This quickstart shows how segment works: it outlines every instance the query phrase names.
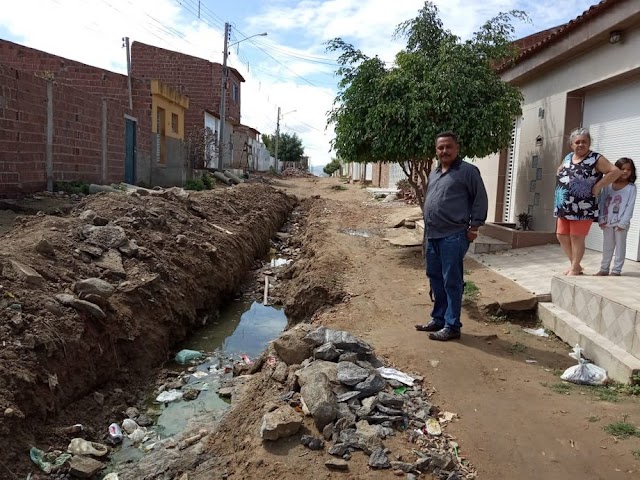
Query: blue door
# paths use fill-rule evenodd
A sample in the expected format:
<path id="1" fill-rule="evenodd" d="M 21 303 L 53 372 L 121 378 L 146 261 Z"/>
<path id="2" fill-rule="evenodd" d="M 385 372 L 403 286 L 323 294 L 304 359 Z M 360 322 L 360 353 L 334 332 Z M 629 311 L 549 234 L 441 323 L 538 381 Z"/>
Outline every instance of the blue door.
<path id="1" fill-rule="evenodd" d="M 126 118 L 125 120 L 126 124 L 125 129 L 125 182 L 129 184 L 135 184 L 136 178 L 136 121 Z"/>

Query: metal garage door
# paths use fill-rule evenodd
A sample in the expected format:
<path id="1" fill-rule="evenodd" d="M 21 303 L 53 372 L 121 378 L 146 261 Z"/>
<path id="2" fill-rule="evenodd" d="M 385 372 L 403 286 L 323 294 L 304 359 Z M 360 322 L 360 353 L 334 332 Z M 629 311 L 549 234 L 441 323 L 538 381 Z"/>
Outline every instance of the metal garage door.
<path id="1" fill-rule="evenodd" d="M 640 167 L 640 108 L 640 79 L 629 83 L 588 94 L 585 97 L 583 124 L 590 132 L 592 137 L 592 149 L 604 155 L 609 161 L 614 162 L 621 157 L 631 157 L 636 165 Z M 638 196 L 627 240 L 627 258 L 636 261 L 640 260 L 640 196 Z M 587 248 L 602 251 L 602 233 L 594 224 L 586 240 Z"/>

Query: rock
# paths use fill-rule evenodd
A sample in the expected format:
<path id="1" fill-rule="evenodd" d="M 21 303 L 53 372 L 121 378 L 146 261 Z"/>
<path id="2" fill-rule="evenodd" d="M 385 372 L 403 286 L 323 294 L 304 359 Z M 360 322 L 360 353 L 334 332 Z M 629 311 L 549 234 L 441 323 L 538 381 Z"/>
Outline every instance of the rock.
<path id="1" fill-rule="evenodd" d="M 279 357 L 288 365 L 297 364 L 301 364 L 304 360 L 312 355 L 313 350 L 313 346 L 304 340 L 306 332 L 303 328 L 295 328 L 287 331 L 280 335 L 273 343 L 274 348 Z"/>
<path id="2" fill-rule="evenodd" d="M 338 403 L 338 419 L 345 419 L 350 423 L 351 423 L 355 424 L 356 418 L 356 416 L 351 410 L 345 403 Z"/>
<path id="3" fill-rule="evenodd" d="M 327 441 L 331 440 L 333 436 L 335 430 L 334 429 L 334 425 L 335 424 L 331 423 L 325 426 L 322 431 L 323 438 Z"/>
<path id="4" fill-rule="evenodd" d="M 16 411 L 12 408 L 9 407 L 5 409 L 4 413 L 4 417 L 10 418 L 10 417 L 14 416 L 15 412 Z"/>
<path id="5" fill-rule="evenodd" d="M 362 400 L 362 406 L 357 410 L 356 415 L 359 417 L 363 417 L 371 415 L 374 409 L 377 405 L 378 400 L 377 397 L 367 397 Z"/>
<path id="6" fill-rule="evenodd" d="M 133 419 L 134 419 L 139 416 L 139 410 L 135 407 L 130 407 L 125 410 L 125 414 L 128 418 Z"/>
<path id="7" fill-rule="evenodd" d="M 198 396 L 200 392 L 201 391 L 194 389 L 190 389 L 186 390 L 182 397 L 183 399 L 188 401 L 195 400 Z"/>
<path id="8" fill-rule="evenodd" d="M 361 392 L 361 397 L 366 397 L 374 395 L 383 390 L 386 386 L 386 382 L 380 374 L 376 373 L 370 375 L 363 381 L 359 383 L 354 387 Z"/>
<path id="9" fill-rule="evenodd" d="M 406 480 L 417 480 L 417 476 L 416 475 L 412 473 L 408 473 L 406 477 Z"/>
<path id="10" fill-rule="evenodd" d="M 334 362 L 339 358 L 340 354 L 332 343 L 326 343 L 318 347 L 313 350 L 313 354 L 315 359 L 330 361 Z"/>
<path id="11" fill-rule="evenodd" d="M 92 458 L 80 455 L 74 455 L 71 459 L 69 465 L 70 468 L 69 473 L 73 476 L 80 478 L 90 478 L 97 474 L 102 469 L 104 465 L 100 462 Z"/>
<path id="12" fill-rule="evenodd" d="M 153 420 L 148 416 L 144 414 L 142 414 L 137 417 L 136 422 L 137 422 L 139 426 L 146 427 L 153 425 Z"/>
<path id="13" fill-rule="evenodd" d="M 305 446 L 312 450 L 322 450 L 324 447 L 324 441 L 318 438 L 308 435 L 303 435 L 301 438 L 300 443 Z"/>
<path id="14" fill-rule="evenodd" d="M 366 380 L 369 375 L 369 372 L 353 363 L 349 362 L 339 362 L 337 365 L 337 380 L 345 385 L 354 386 Z"/>
<path id="15" fill-rule="evenodd" d="M 417 471 L 424 473 L 430 472 L 432 470 L 431 467 L 431 457 L 423 457 L 425 458 L 421 458 L 415 462 L 414 466 Z"/>
<path id="16" fill-rule="evenodd" d="M 452 458 L 448 455 L 444 454 L 433 454 L 431 460 L 431 466 L 435 468 L 439 468 L 442 470 L 448 470 L 453 466 L 453 462 Z"/>
<path id="17" fill-rule="evenodd" d="M 339 362 L 349 362 L 354 363 L 358 360 L 358 356 L 357 353 L 351 352 L 347 352 L 341 354 L 338 359 Z"/>
<path id="18" fill-rule="evenodd" d="M 351 418 L 353 419 L 342 417 L 344 418 L 338 418 L 334 424 L 334 433 L 338 432 L 338 436 L 343 430 L 353 429 L 355 433 L 355 417 Z"/>
<path id="19" fill-rule="evenodd" d="M 84 211 L 79 215 L 79 219 L 85 222 L 87 222 L 91 223 L 93 220 L 97 215 L 94 211 L 89 209 Z"/>
<path id="20" fill-rule="evenodd" d="M 116 288 L 108 282 L 98 278 L 89 278 L 87 279 L 81 280 L 75 283 L 73 287 L 74 292 L 79 295 L 83 295 L 94 294 L 106 299 L 107 299 L 112 295 Z"/>
<path id="21" fill-rule="evenodd" d="M 86 227 L 81 231 L 87 243 L 101 248 L 107 250 L 120 247 L 126 243 L 127 239 L 126 234 L 123 228 L 119 226 L 108 225 L 106 226 L 90 226 Z"/>
<path id="22" fill-rule="evenodd" d="M 273 379 L 280 383 L 284 383 L 287 379 L 288 375 L 288 368 L 285 362 L 281 361 L 277 363 L 272 375 Z"/>
<path id="23" fill-rule="evenodd" d="M 375 369 L 371 363 L 365 360 L 358 360 L 354 363 L 362 368 L 372 373 L 376 370 Z"/>
<path id="24" fill-rule="evenodd" d="M 370 345 L 347 332 L 328 329 L 325 327 L 319 327 L 319 328 L 307 334 L 304 338 L 316 347 L 326 343 L 331 343 L 338 349 L 358 353 L 369 353 L 373 350 Z"/>
<path id="25" fill-rule="evenodd" d="M 93 395 L 94 399 L 98 405 L 104 405 L 105 398 L 104 394 L 103 394 L 99 392 L 94 392 Z"/>
<path id="26" fill-rule="evenodd" d="M 394 423 L 403 421 L 404 417 L 402 416 L 393 416 L 374 414 L 375 415 L 364 416 L 360 418 L 369 422 L 369 423 L 382 424 L 386 423 L 386 424 L 390 425 Z"/>
<path id="27" fill-rule="evenodd" d="M 77 250 L 86 254 L 93 258 L 98 258 L 102 255 L 104 251 L 103 249 L 98 247 L 85 244 L 83 244 L 78 246 Z"/>
<path id="28" fill-rule="evenodd" d="M 391 467 L 390 462 L 388 457 L 383 448 L 379 448 L 372 452 L 369 458 L 368 464 L 371 468 L 380 469 L 386 469 Z"/>
<path id="29" fill-rule="evenodd" d="M 218 396 L 221 398 L 231 398 L 234 390 L 234 387 L 223 387 L 218 390 Z"/>
<path id="30" fill-rule="evenodd" d="M 104 298 L 100 296 L 93 294 L 86 294 L 88 295 L 83 295 L 82 294 L 81 299 L 99 306 L 100 308 L 104 310 L 109 306 L 109 301 Z"/>
<path id="31" fill-rule="evenodd" d="M 133 240 L 128 240 L 125 244 L 119 247 L 118 249 L 121 253 L 127 257 L 135 257 L 138 255 L 139 247 L 135 241 Z"/>
<path id="32" fill-rule="evenodd" d="M 99 216 L 95 216 L 92 221 L 93 225 L 98 226 L 104 226 L 108 224 L 109 222 L 109 220 L 107 218 Z"/>
<path id="33" fill-rule="evenodd" d="M 122 193 L 122 191 L 108 185 L 93 184 L 89 184 L 89 192 L 92 194 L 100 193 L 101 192 L 105 192 Z"/>
<path id="34" fill-rule="evenodd" d="M 460 476 L 455 472 L 451 472 L 447 478 L 447 480 L 461 480 Z"/>
<path id="35" fill-rule="evenodd" d="M 341 457 L 347 453 L 349 452 L 349 446 L 345 444 L 341 443 L 335 443 L 328 451 L 329 454 L 336 456 Z"/>
<path id="36" fill-rule="evenodd" d="M 330 459 L 325 462 L 325 466 L 330 469 L 343 471 L 347 471 L 349 470 L 349 466 L 347 461 L 340 459 Z"/>
<path id="37" fill-rule="evenodd" d="M 400 461 L 391 461 L 390 464 L 392 469 L 396 470 L 400 470 L 405 473 L 409 473 L 415 469 L 414 465 L 411 463 L 404 462 Z"/>
<path id="38" fill-rule="evenodd" d="M 106 318 L 106 315 L 102 309 L 98 306 L 94 304 L 84 300 L 80 300 L 69 294 L 58 294 L 54 296 L 59 302 L 66 306 L 71 307 L 83 313 L 85 313 L 93 317 L 98 319 L 102 319 Z"/>
<path id="39" fill-rule="evenodd" d="M 35 270 L 31 267 L 14 260 L 9 260 L 9 264 L 4 267 L 2 275 L 9 278 L 16 276 L 30 286 L 41 287 L 45 284 L 45 279 Z"/>
<path id="40" fill-rule="evenodd" d="M 301 397 L 309 410 L 316 426 L 320 431 L 328 424 L 336 420 L 338 411 L 337 403 L 335 395 L 331 389 L 331 384 L 326 374 L 321 372 L 312 377 L 313 381 L 307 382 L 301 389 Z"/>
<path id="41" fill-rule="evenodd" d="M 318 374 L 322 373 L 326 375 L 330 382 L 337 382 L 337 364 L 321 360 L 317 360 L 312 362 L 307 366 L 297 371 L 296 374 L 298 382 L 301 387 L 305 386 L 308 382 L 313 380 Z"/>
<path id="42" fill-rule="evenodd" d="M 113 275 L 119 278 L 126 278 L 126 273 L 122 261 L 122 256 L 118 250 L 108 250 L 97 260 L 95 262 L 96 265 L 106 270 Z"/>
<path id="43" fill-rule="evenodd" d="M 356 436 L 358 447 L 369 454 L 384 447 L 382 440 L 383 434 L 379 425 L 370 425 L 367 421 L 361 420 L 356 425 Z"/>
<path id="44" fill-rule="evenodd" d="M 180 234 L 176 236 L 176 243 L 180 246 L 184 246 L 188 244 L 188 238 L 184 235 Z"/>
<path id="45" fill-rule="evenodd" d="M 403 414 L 402 410 L 393 408 L 387 407 L 381 404 L 380 404 L 376 406 L 376 407 L 378 411 L 384 414 L 392 416 L 400 416 Z"/>
<path id="46" fill-rule="evenodd" d="M 279 239 L 281 240 L 285 240 L 289 238 L 290 238 L 290 234 L 283 232 L 276 232 L 275 236 Z"/>
<path id="47" fill-rule="evenodd" d="M 44 256 L 55 256 L 55 250 L 52 244 L 46 239 L 42 238 L 38 242 L 35 247 L 35 251 L 40 254 Z"/>
<path id="48" fill-rule="evenodd" d="M 260 429 L 260 437 L 265 440 L 277 440 L 297 433 L 301 426 L 303 421 L 303 417 L 288 405 L 284 405 L 272 412 L 267 413 L 263 416 L 263 420 Z"/>
<path id="49" fill-rule="evenodd" d="M 337 396 L 337 401 L 340 402 L 346 402 L 353 398 L 357 397 L 361 394 L 360 393 L 359 391 L 349 391 L 344 393 Z"/>
<path id="50" fill-rule="evenodd" d="M 397 395 L 391 394 L 384 392 L 378 392 L 378 402 L 382 405 L 393 408 L 401 409 L 404 405 L 404 399 Z"/>

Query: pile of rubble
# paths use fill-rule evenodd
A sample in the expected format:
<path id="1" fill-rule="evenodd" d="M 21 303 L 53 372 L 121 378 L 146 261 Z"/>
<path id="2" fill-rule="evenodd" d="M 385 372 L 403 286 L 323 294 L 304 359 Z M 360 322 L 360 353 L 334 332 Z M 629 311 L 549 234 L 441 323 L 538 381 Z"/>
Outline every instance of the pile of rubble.
<path id="1" fill-rule="evenodd" d="M 279 174 L 284 177 L 296 177 L 303 178 L 301 177 L 309 178 L 316 176 L 307 171 L 296 167 L 288 167 Z"/>
<path id="2" fill-rule="evenodd" d="M 457 442 L 442 431 L 442 427 L 455 418 L 455 414 L 438 411 L 429 401 L 429 392 L 419 384 L 424 380 L 419 375 L 409 375 L 384 365 L 374 354 L 371 346 L 347 332 L 322 328 L 312 329 L 307 325 L 300 325 L 282 334 L 273 344 L 273 352 L 266 351 L 263 357 L 263 370 L 286 388 L 279 404 L 270 405 L 262 420 L 260 435 L 264 441 L 273 441 L 296 434 L 304 423 L 304 416 L 311 416 L 319 436 L 303 435 L 300 442 L 311 450 L 323 450 L 328 441 L 328 454 L 334 457 L 325 462 L 327 469 L 348 470 L 351 457 L 355 451 L 362 451 L 369 456 L 368 464 L 371 469 L 392 469 L 395 474 L 413 478 L 430 473 L 436 478 L 451 480 L 476 478 L 474 468 L 459 458 Z M 392 461 L 391 452 L 384 446 L 384 440 L 400 431 L 407 433 L 409 441 L 416 446 L 412 450 L 416 457 L 412 463 L 398 455 Z"/>

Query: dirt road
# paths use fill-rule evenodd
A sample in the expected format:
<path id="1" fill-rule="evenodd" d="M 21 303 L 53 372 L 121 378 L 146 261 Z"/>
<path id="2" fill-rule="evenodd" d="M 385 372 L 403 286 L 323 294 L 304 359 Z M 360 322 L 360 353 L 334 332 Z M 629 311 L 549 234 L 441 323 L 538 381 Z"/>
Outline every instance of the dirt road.
<path id="1" fill-rule="evenodd" d="M 624 420 L 640 426 L 640 403 L 637 398 L 561 383 L 559 373 L 574 362 L 567 355 L 569 347 L 556 339 L 539 338 L 523 332 L 520 327 L 493 317 L 483 317 L 471 307 L 463 315 L 463 338 L 459 341 L 440 343 L 430 341 L 424 333 L 415 332 L 413 325 L 428 320 L 430 305 L 420 248 L 400 248 L 391 246 L 374 233 L 382 230 L 387 214 L 407 207 L 375 202 L 359 185 L 346 185 L 346 190 L 331 189 L 338 179 L 288 180 L 286 191 L 302 197 L 319 194 L 329 202 L 317 224 L 324 231 L 335 258 L 344 268 L 344 288 L 351 298 L 319 316 L 317 322 L 336 328 L 348 330 L 372 343 L 377 351 L 398 367 L 421 373 L 437 392 L 436 403 L 446 410 L 457 413 L 461 418 L 448 429 L 458 437 L 462 453 L 476 465 L 480 479 L 511 478 L 524 479 L 617 479 L 638 478 L 640 470 L 640 437 L 617 440 L 603 430 L 607 424 Z M 479 288 L 509 296 L 513 285 L 470 260 L 467 264 L 468 276 Z M 341 233 L 348 228 L 373 232 L 369 238 Z M 603 395 L 618 402 L 601 401 Z"/>

